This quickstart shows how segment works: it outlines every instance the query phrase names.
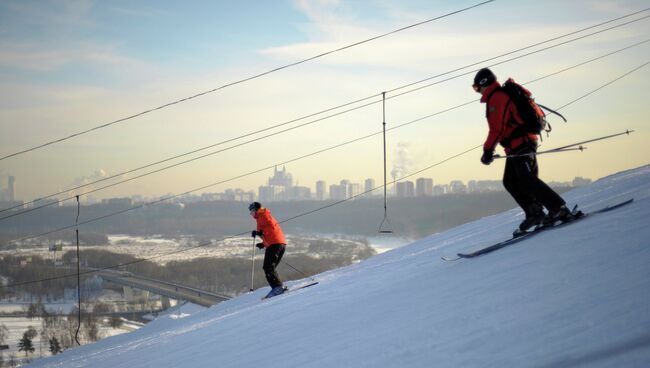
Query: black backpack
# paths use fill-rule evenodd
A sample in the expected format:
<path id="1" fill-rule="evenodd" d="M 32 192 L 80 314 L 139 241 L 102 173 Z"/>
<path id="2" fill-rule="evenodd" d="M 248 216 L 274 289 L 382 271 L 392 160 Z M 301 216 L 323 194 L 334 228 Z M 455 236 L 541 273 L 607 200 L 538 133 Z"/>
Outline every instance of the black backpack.
<path id="1" fill-rule="evenodd" d="M 497 91 L 504 91 L 510 98 L 509 103 L 513 103 L 524 123 L 513 130 L 510 138 L 518 137 L 533 133 L 541 136 L 543 132 L 550 133 L 552 129 L 551 125 L 546 120 L 546 116 L 542 108 L 561 117 L 566 122 L 567 120 L 559 113 L 542 105 L 535 102 L 530 91 L 525 88 L 510 78 L 503 85 L 496 89 L 493 93 Z"/>

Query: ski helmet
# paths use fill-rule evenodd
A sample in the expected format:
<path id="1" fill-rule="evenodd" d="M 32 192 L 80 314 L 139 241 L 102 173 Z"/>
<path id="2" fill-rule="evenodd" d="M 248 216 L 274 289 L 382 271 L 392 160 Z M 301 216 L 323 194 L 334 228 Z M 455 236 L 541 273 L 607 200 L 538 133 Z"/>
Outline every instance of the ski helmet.
<path id="1" fill-rule="evenodd" d="M 260 209 L 262 207 L 260 203 L 258 202 L 253 202 L 248 206 L 249 211 L 256 211 Z"/>
<path id="2" fill-rule="evenodd" d="M 491 84 L 495 82 L 497 79 L 495 75 L 491 70 L 487 68 L 482 68 L 484 69 L 479 70 L 474 78 L 474 82 L 473 86 L 476 91 L 482 87 L 486 87 Z"/>

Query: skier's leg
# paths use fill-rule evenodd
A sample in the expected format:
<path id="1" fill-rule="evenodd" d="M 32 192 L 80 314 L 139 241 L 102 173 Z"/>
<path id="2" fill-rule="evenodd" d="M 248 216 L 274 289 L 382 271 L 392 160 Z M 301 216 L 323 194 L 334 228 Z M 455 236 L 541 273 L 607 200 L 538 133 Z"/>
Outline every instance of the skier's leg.
<path id="1" fill-rule="evenodd" d="M 283 285 L 277 273 L 276 268 L 282 257 L 284 253 L 285 247 L 280 244 L 273 244 L 266 249 L 263 267 L 267 281 L 272 288 L 278 287 Z"/>
<path id="2" fill-rule="evenodd" d="M 535 155 L 531 156 L 517 157 L 519 164 L 515 166 L 519 179 L 523 188 L 526 188 L 531 195 L 550 212 L 556 210 L 565 205 L 565 201 L 551 188 L 542 180 L 538 176 L 538 164 Z"/>
<path id="3" fill-rule="evenodd" d="M 519 165 L 519 157 L 512 158 L 507 158 L 503 178 L 503 185 L 517 203 L 524 211 L 528 216 L 530 207 L 536 201 L 527 192 L 522 184 L 517 166 Z"/>

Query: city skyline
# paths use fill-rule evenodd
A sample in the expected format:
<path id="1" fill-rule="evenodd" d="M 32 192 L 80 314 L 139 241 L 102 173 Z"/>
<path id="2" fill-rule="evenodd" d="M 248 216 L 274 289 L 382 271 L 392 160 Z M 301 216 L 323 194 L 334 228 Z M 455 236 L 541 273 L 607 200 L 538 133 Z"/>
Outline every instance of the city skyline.
<path id="1" fill-rule="evenodd" d="M 228 188 L 221 192 L 201 192 L 178 195 L 169 193 L 160 197 L 148 197 L 138 194 L 125 197 L 115 197 L 99 199 L 92 196 L 80 197 L 80 201 L 85 204 L 103 203 L 108 204 L 123 203 L 123 199 L 129 199 L 129 204 L 157 201 L 163 198 L 170 199 L 162 202 L 207 201 L 236 201 L 247 202 L 258 201 L 265 202 L 307 200 L 341 200 L 352 199 L 356 197 L 374 197 L 383 196 L 382 185 L 377 185 L 375 180 L 369 177 L 357 183 L 353 180 L 341 179 L 335 183 L 329 185 L 323 180 L 316 181 L 312 187 L 293 186 L 293 175 L 284 167 L 279 171 L 276 166 L 273 170 L 273 175 L 267 179 L 267 183 L 259 185 L 257 191 L 238 188 Z M 500 180 L 470 180 L 466 182 L 456 179 L 447 183 L 435 182 L 433 178 L 419 177 L 414 180 L 405 180 L 388 183 L 387 196 L 392 197 L 402 197 L 435 196 L 447 194 L 462 194 L 505 190 Z M 51 198 L 37 199 L 32 203 L 20 199 L 10 200 L 9 191 L 0 185 L 0 209 L 27 204 L 31 206 L 37 206 L 56 202 L 60 205 L 76 205 L 76 200 L 61 204 L 61 198 L 55 197 Z M 549 182 L 550 185 L 558 187 L 576 187 L 590 184 L 592 180 L 588 178 L 576 177 L 572 180 L 564 182 Z M 7 184 L 15 184 L 15 177 L 10 176 Z"/>
<path id="2" fill-rule="evenodd" d="M 648 6 L 641 0 L 526 3 L 502 3 L 498 1 L 291 67 L 74 138 L 0 161 L 0 181 L 5 185 L 8 175 L 16 177 L 16 199 L 29 201 L 100 180 L 106 180 L 57 197 L 71 197 L 118 181 L 123 183 L 86 195 L 98 199 L 138 196 L 151 197 L 178 194 L 215 183 L 222 183 L 199 191 L 217 193 L 233 187 L 256 191 L 268 176 L 268 168 L 290 164 L 299 184 L 316 192 L 315 183 L 323 179 L 329 186 L 347 178 L 365 190 L 367 177 L 383 184 L 383 160 L 382 121 L 386 120 L 386 155 L 389 180 L 425 170 L 411 178 L 428 177 L 447 183 L 456 180 L 500 180 L 503 159 L 486 168 L 479 162 L 480 148 L 455 157 L 484 141 L 487 131 L 484 108 L 471 86 L 474 71 L 490 65 L 502 82 L 509 76 L 529 87 L 539 102 L 562 111 L 569 123 L 550 117 L 554 132 L 543 140 L 541 149 L 549 149 L 622 131 L 637 130 L 634 134 L 591 144 L 583 151 L 540 156 L 542 178 L 548 181 L 568 181 L 575 177 L 599 178 L 648 163 L 647 98 L 648 66 L 622 77 L 647 60 L 647 21 L 643 13 L 575 34 L 585 38 L 527 56 L 523 55 L 573 39 L 566 37 L 503 57 L 497 56 L 642 10 Z M 469 1 L 407 2 L 284 1 L 271 4 L 260 0 L 252 7 L 237 3 L 201 2 L 187 8 L 172 2 L 108 3 L 83 0 L 71 3 L 6 1 L 0 4 L 0 92 L 0 156 L 4 156 L 239 80 L 475 4 Z M 370 96 L 367 107 L 357 108 L 359 104 L 321 114 L 315 114 Z M 411 94 L 400 87 L 425 79 Z M 380 94 L 385 90 L 387 99 L 383 112 Z M 190 155 L 184 155 L 209 145 L 215 147 Z M 494 23 L 508 13 L 510 21 Z M 169 165 L 174 167 L 140 177 Z M 633 146 L 634 154 L 620 154 Z M 465 107 L 451 108 L 475 100 Z"/>

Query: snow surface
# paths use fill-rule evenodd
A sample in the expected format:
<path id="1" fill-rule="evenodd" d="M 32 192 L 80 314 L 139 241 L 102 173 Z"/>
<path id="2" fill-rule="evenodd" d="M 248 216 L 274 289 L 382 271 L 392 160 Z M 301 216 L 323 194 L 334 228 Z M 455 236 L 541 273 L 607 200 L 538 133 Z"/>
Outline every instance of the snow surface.
<path id="1" fill-rule="evenodd" d="M 319 285 L 260 301 L 269 288 L 263 288 L 180 319 L 161 318 L 134 332 L 113 337 L 35 362 L 34 367 L 363 367 L 650 367 L 650 232 L 648 220 L 650 213 L 650 165 L 611 176 L 564 195 L 570 204 L 579 203 L 582 209 L 588 211 L 634 197 L 634 203 L 617 210 L 589 217 L 574 224 L 542 233 L 532 238 L 479 258 L 445 262 L 439 257 L 488 245 L 506 238 L 522 219 L 522 212 L 515 209 L 454 228 L 350 266 L 318 275 Z"/>

